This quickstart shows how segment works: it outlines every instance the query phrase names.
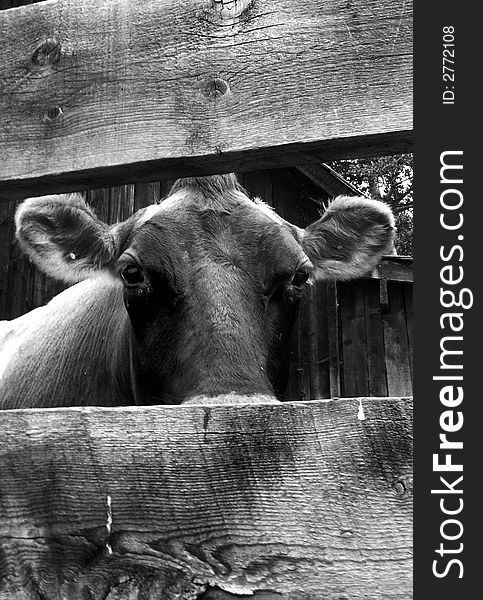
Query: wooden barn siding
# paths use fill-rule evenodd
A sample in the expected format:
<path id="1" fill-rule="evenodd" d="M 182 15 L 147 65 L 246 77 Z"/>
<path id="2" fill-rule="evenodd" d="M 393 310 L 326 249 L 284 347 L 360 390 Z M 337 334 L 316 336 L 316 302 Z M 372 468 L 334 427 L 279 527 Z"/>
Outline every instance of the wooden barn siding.
<path id="1" fill-rule="evenodd" d="M 42 0 L 0 0 L 0 10 L 26 5 L 35 4 L 33 3 L 44 1 Z"/>
<path id="2" fill-rule="evenodd" d="M 380 281 L 364 279 L 351 282 L 345 282 L 337 284 L 339 304 L 339 318 L 341 337 L 341 362 L 342 396 L 364 395 L 379 396 L 412 394 L 412 363 L 413 345 L 412 283 L 388 281 L 388 306 L 386 312 L 380 301 Z"/>

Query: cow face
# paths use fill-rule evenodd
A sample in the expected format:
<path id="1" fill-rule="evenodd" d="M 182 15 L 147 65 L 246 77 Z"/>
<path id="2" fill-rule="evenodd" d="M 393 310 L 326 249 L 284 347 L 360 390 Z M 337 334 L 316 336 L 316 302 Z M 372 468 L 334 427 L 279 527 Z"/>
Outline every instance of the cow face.
<path id="1" fill-rule="evenodd" d="M 393 240 L 393 218 L 387 206 L 379 202 L 358 198 L 337 198 L 328 208 L 322 218 L 304 230 L 287 223 L 262 202 L 248 199 L 233 175 L 178 180 L 165 202 L 142 210 L 123 223 L 109 226 L 99 221 L 78 195 L 32 198 L 21 206 L 16 217 L 18 239 L 33 261 L 46 273 L 58 279 L 73 282 L 104 272 L 119 281 L 130 323 L 129 340 L 136 401 L 150 403 L 174 403 L 203 401 L 269 400 L 282 395 L 288 369 L 287 359 L 288 337 L 296 307 L 305 285 L 316 279 L 349 279 L 371 271 L 383 253 L 389 251 Z"/>

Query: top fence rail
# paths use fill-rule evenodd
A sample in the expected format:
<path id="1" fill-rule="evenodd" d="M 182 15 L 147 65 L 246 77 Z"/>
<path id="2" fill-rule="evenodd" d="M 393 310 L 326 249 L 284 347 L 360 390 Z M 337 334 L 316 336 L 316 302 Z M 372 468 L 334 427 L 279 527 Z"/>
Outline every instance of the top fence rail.
<path id="1" fill-rule="evenodd" d="M 0 199 L 180 176 L 305 163 L 315 158 L 339 158 L 407 151 L 411 148 L 412 114 L 412 7 L 403 0 L 356 0 L 352 2 L 316 0 L 243 0 L 229 3 L 210 0 L 152 0 L 136 3 L 126 0 L 53 0 L 0 12 Z"/>

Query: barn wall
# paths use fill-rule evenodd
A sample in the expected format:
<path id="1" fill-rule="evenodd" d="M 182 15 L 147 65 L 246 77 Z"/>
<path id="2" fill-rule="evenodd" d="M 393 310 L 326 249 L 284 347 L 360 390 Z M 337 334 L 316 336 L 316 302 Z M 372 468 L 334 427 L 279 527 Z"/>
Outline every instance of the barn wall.
<path id="1" fill-rule="evenodd" d="M 412 283 L 388 281 L 388 306 L 381 305 L 380 292 L 380 282 L 371 280 L 338 283 L 339 318 L 341 337 L 341 378 L 342 396 L 395 396 L 399 394 L 412 394 L 412 328 L 413 324 L 412 303 Z"/>
<path id="2" fill-rule="evenodd" d="M 33 4 L 41 1 L 43 0 L 0 0 L 0 10 L 26 5 Z"/>

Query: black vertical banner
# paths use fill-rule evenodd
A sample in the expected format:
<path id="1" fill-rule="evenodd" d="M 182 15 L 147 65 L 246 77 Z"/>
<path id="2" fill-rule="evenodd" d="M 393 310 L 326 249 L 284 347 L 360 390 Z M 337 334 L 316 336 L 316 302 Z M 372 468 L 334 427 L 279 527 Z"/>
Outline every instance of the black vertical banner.
<path id="1" fill-rule="evenodd" d="M 414 557 L 415 599 L 464 599 L 480 596 L 482 513 L 481 421 L 483 359 L 480 276 L 483 239 L 481 231 L 483 198 L 483 164 L 477 166 L 481 153 L 476 147 L 482 132 L 481 101 L 477 112 L 483 31 L 471 3 L 444 0 L 436 3 L 420 2 L 415 4 L 415 83 L 414 104 L 415 126 L 415 177 L 414 181 L 415 249 L 415 517 Z"/>

